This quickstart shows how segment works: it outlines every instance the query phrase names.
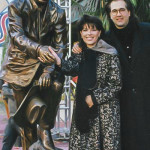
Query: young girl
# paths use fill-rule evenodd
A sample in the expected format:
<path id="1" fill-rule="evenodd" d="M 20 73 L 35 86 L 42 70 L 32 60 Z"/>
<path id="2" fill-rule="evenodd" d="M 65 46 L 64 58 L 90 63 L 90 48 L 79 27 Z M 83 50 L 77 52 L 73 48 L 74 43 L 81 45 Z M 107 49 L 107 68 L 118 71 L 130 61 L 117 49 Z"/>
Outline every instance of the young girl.
<path id="1" fill-rule="evenodd" d="M 102 22 L 96 17 L 92 16 L 84 15 L 78 23 L 79 42 L 79 46 L 82 48 L 82 52 L 79 54 L 75 54 L 66 61 L 60 59 L 56 53 L 51 49 L 50 50 L 56 59 L 56 63 L 66 75 L 78 75 L 78 79 L 76 91 L 76 98 L 74 104 L 74 109 L 71 129 L 69 149 L 72 150 L 120 150 L 120 112 L 119 101 L 117 97 L 119 90 L 120 92 L 121 86 L 120 67 L 116 49 L 101 39 L 104 33 L 104 30 L 102 26 Z"/>

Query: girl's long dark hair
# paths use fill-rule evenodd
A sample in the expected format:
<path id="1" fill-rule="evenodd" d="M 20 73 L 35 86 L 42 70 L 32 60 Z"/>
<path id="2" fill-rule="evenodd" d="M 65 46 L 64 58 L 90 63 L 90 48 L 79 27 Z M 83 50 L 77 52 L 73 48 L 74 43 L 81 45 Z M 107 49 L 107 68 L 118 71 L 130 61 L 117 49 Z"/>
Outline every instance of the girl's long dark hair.
<path id="1" fill-rule="evenodd" d="M 78 35 L 79 45 L 83 50 L 86 46 L 86 45 L 82 39 L 81 37 L 80 30 L 81 32 L 85 24 L 89 25 L 90 27 L 92 25 L 96 27 L 97 30 L 101 31 L 100 39 L 101 38 L 104 36 L 105 31 L 103 27 L 102 22 L 98 17 L 94 16 L 87 15 L 83 15 L 81 19 L 77 22 L 77 27 Z"/>

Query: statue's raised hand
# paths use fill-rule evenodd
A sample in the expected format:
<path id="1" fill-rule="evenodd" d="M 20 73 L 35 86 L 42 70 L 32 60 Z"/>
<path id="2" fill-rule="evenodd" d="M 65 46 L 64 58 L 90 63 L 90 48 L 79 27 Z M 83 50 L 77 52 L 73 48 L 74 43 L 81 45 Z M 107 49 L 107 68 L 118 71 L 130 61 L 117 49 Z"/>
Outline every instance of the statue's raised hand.
<path id="1" fill-rule="evenodd" d="M 49 46 L 39 46 L 38 49 L 37 53 L 39 60 L 43 62 L 44 63 L 52 64 L 55 63 L 55 58 L 49 50 Z"/>

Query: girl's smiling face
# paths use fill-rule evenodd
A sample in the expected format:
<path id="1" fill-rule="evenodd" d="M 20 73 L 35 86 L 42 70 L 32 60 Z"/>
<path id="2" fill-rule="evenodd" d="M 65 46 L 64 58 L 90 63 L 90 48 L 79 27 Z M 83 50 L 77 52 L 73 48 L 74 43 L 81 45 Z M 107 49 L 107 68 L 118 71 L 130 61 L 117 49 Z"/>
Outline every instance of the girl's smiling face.
<path id="1" fill-rule="evenodd" d="M 96 25 L 90 24 L 84 24 L 83 27 L 84 28 L 80 31 L 81 37 L 89 49 L 90 48 L 91 48 L 95 46 L 97 42 L 99 37 L 100 37 L 101 31 L 97 30 L 98 29 L 94 26 Z"/>

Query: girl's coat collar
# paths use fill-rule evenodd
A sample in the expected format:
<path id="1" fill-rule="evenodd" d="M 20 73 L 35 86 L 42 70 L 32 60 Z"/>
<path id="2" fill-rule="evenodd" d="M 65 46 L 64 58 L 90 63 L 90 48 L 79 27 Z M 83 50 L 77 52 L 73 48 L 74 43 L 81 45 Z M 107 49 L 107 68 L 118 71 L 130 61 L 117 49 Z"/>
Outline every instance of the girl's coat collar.
<path id="1" fill-rule="evenodd" d="M 117 50 L 112 46 L 105 42 L 104 40 L 100 39 L 96 45 L 96 46 L 92 48 L 92 50 L 104 53 L 112 55 L 118 55 Z"/>

